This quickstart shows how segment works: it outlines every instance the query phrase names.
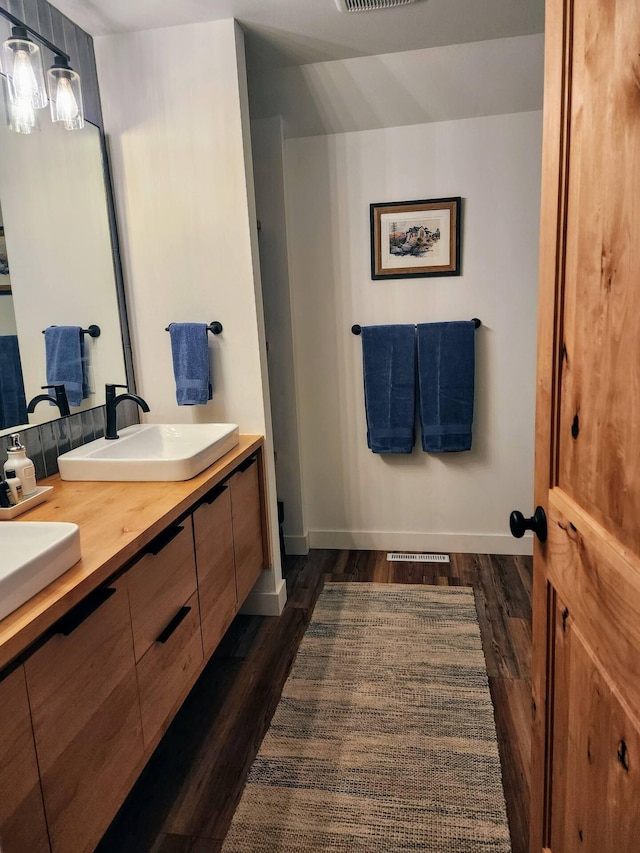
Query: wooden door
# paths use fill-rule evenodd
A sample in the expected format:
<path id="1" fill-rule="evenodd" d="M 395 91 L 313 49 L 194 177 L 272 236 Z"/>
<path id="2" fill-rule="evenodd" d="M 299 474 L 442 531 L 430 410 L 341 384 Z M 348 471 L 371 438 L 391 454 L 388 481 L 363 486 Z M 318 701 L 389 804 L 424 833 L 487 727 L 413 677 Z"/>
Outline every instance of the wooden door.
<path id="1" fill-rule="evenodd" d="M 534 742 L 532 770 L 531 852 L 549 850 L 555 853 L 629 853 L 640 849 L 640 454 L 640 7 L 639 0 L 547 0 L 536 452 L 536 502 L 547 511 L 548 541 L 536 544 L 534 563 Z"/>

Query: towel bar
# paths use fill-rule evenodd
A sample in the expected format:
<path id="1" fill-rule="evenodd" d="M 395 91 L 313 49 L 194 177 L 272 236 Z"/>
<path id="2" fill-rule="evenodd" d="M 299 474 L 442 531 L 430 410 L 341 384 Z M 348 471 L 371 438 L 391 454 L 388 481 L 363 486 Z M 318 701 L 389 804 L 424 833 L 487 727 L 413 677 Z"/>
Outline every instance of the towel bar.
<path id="1" fill-rule="evenodd" d="M 214 321 L 207 325 L 207 330 L 211 332 L 212 334 L 217 335 L 223 331 L 223 327 L 221 323 L 217 321 Z M 169 331 L 169 327 L 171 324 L 165 328 L 165 331 Z"/>
<path id="2" fill-rule="evenodd" d="M 101 330 L 99 326 L 92 324 L 86 329 L 80 329 L 84 335 L 88 335 L 92 338 L 98 338 L 101 334 Z M 45 334 L 45 330 L 42 330 L 42 334 Z"/>
<path id="3" fill-rule="evenodd" d="M 360 335 L 362 331 L 362 327 L 358 324 L 354 324 L 351 328 L 351 332 L 355 335 Z M 480 327 L 482 324 L 481 320 L 477 318 L 472 318 L 472 322 L 473 322 L 476 329 Z"/>

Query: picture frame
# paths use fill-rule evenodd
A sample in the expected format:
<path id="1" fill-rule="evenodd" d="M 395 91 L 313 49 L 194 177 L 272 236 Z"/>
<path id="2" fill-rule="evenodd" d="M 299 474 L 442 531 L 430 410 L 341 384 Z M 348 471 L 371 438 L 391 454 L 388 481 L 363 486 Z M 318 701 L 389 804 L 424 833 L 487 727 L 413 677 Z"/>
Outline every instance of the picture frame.
<path id="1" fill-rule="evenodd" d="M 11 294 L 11 284 L 9 276 L 9 271 L 4 231 L 4 227 L 0 225 L 0 294 L 6 293 Z"/>
<path id="2" fill-rule="evenodd" d="M 460 260 L 461 248 L 461 196 L 433 199 L 370 204 L 371 246 L 371 276 L 372 280 L 444 276 L 457 276 L 461 274 Z"/>

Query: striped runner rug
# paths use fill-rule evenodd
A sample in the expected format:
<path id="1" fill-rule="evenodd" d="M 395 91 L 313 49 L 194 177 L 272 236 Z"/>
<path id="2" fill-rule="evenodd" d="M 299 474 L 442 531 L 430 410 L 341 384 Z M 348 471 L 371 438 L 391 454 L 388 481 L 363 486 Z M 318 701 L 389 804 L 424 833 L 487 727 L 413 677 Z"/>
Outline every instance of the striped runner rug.
<path id="1" fill-rule="evenodd" d="M 492 706 L 472 589 L 359 583 L 327 583 L 320 596 L 269 729 L 261 745 L 223 847 L 223 853 L 399 853 L 406 850 L 434 853 L 509 853 L 510 844 Z"/>

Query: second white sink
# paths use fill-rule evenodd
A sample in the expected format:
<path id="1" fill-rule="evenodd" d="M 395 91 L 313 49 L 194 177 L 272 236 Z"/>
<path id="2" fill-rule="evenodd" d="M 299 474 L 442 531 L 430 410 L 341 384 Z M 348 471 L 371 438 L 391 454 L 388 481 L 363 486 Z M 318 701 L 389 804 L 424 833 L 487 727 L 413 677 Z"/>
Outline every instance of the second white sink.
<path id="1" fill-rule="evenodd" d="M 5 521 L 0 524 L 0 545 L 2 552 L 0 563 L 0 620 L 8 615 L 74 565 L 81 558 L 79 529 L 76 524 L 60 522 L 17 522 Z"/>
<path id="2" fill-rule="evenodd" d="M 179 481 L 191 479 L 213 463 L 239 443 L 239 432 L 237 424 L 145 424 L 130 426 L 119 431 L 119 438 L 115 440 L 98 439 L 61 455 L 58 459 L 60 475 L 63 480 L 84 481 Z"/>

